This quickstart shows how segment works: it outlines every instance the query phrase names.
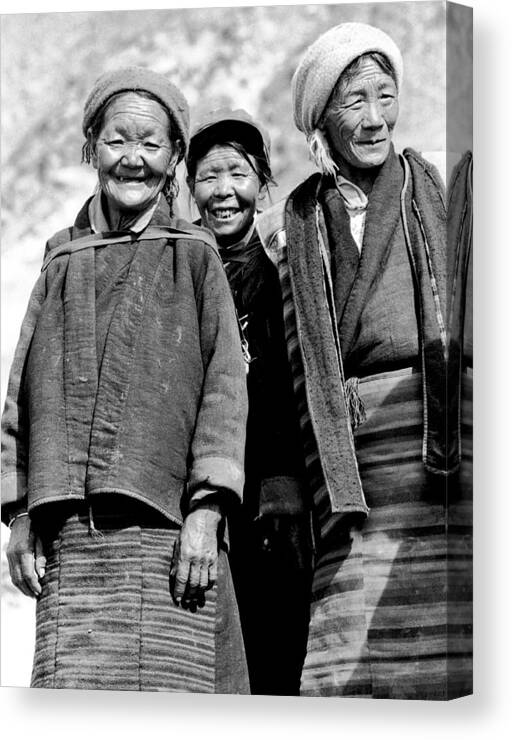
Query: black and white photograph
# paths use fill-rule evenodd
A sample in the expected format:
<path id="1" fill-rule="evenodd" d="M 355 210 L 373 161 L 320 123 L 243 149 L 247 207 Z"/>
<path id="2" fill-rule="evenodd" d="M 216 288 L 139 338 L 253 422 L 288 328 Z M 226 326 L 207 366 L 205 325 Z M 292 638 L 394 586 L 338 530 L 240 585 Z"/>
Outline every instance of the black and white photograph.
<path id="1" fill-rule="evenodd" d="M 180 695 L 190 711 L 201 694 L 243 703 L 293 701 L 295 706 L 355 707 L 417 707 L 471 700 L 474 691 L 473 382 L 473 7 L 426 0 L 387 2 L 90 8 L 11 10 L 1 15 L 1 402 L 1 689 L 31 689 L 26 696 L 111 696 L 117 708 L 147 694 Z M 352 705 L 351 699 L 393 700 Z"/>

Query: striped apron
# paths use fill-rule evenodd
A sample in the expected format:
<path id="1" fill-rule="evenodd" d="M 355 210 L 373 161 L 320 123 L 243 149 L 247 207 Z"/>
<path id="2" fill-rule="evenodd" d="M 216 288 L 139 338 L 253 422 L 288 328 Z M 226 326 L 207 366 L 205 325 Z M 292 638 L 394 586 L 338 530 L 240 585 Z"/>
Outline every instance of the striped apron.
<path id="1" fill-rule="evenodd" d="M 422 462 L 422 415 L 421 375 L 409 369 L 361 378 L 358 392 L 366 408 L 366 420 L 354 434 L 362 484 L 371 515 L 363 522 L 343 519 L 338 515 L 323 518 L 329 504 L 320 499 L 328 494 L 323 486 L 316 490 L 315 507 L 321 532 L 314 577 L 307 653 L 302 675 L 301 694 L 312 696 L 353 696 L 405 699 L 445 699 L 471 693 L 472 618 L 471 451 L 464 448 L 461 491 L 447 490 L 445 478 L 428 476 Z M 467 445 L 471 438 L 471 379 L 466 376 L 463 410 L 463 439 Z"/>
<path id="2" fill-rule="evenodd" d="M 220 693 L 249 693 L 247 672 L 238 614 L 226 554 L 220 550 L 218 584 L 207 592 L 205 606 L 194 612 L 174 604 L 170 594 L 169 577 L 173 547 L 179 532 L 151 513 L 131 517 L 102 513 L 93 517 L 99 536 L 91 536 L 87 511 L 71 514 L 46 537 L 45 547 L 48 560 L 36 613 L 36 644 L 31 686 L 39 688 L 65 688 Z"/>

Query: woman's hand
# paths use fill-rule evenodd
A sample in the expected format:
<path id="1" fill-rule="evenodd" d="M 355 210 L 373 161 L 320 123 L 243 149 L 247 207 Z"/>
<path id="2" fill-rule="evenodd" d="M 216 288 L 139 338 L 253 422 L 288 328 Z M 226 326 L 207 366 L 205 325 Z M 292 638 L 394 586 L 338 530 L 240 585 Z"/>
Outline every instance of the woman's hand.
<path id="1" fill-rule="evenodd" d="M 313 549 L 309 514 L 290 514 L 266 515 L 257 520 L 257 528 L 258 546 L 260 551 L 272 558 L 274 562 L 279 562 L 280 565 L 285 565 L 289 568 L 307 571 L 311 569 Z"/>
<path id="2" fill-rule="evenodd" d="M 218 528 L 223 516 L 218 505 L 204 503 L 188 514 L 175 544 L 170 574 L 172 593 L 176 603 L 193 609 L 203 606 L 205 601 L 205 592 L 213 586 L 217 579 L 218 539 Z"/>
<path id="3" fill-rule="evenodd" d="M 9 542 L 6 551 L 12 582 L 22 593 L 30 597 L 38 597 L 41 593 L 41 586 L 39 582 L 44 575 L 46 563 L 41 540 L 33 531 L 30 516 L 22 516 L 15 519 L 12 525 Z"/>

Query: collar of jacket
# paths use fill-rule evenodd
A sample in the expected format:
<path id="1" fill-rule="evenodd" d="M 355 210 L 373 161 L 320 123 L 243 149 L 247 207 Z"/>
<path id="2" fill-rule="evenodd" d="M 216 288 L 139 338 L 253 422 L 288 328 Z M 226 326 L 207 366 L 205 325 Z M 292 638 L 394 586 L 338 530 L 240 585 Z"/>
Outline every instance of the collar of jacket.
<path id="1" fill-rule="evenodd" d="M 49 262 L 57 255 L 75 251 L 74 247 L 82 240 L 90 239 L 86 246 L 91 246 L 103 244 L 117 243 L 121 241 L 127 241 L 144 240 L 144 233 L 154 232 L 147 238 L 186 238 L 194 240 L 199 240 L 207 244 L 221 261 L 217 245 L 211 232 L 198 225 L 187 222 L 181 219 L 170 218 L 169 207 L 165 199 L 161 198 L 154 209 L 149 223 L 143 231 L 139 233 L 128 231 L 101 233 L 93 233 L 89 218 L 90 202 L 96 196 L 92 196 L 85 203 L 77 215 L 74 225 L 58 232 L 47 242 L 44 255 L 42 270 L 46 268 Z M 181 233 L 165 235 L 165 229 Z M 159 228 L 163 230 L 162 237 L 158 237 L 157 232 Z"/>
<path id="2" fill-rule="evenodd" d="M 108 232 L 112 230 L 109 225 L 103 206 L 102 191 L 98 188 L 92 198 L 89 202 L 88 213 L 89 220 L 92 232 L 97 233 Z M 126 224 L 123 230 L 138 234 L 142 232 L 149 224 L 160 200 L 164 196 L 160 193 L 151 205 L 141 212 L 137 212 Z"/>

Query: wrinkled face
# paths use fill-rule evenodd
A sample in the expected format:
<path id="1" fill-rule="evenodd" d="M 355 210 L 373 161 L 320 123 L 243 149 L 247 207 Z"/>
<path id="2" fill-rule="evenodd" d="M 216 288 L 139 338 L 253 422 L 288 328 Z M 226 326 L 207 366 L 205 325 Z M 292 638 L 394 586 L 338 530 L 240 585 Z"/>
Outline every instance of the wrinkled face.
<path id="1" fill-rule="evenodd" d="M 227 145 L 216 145 L 210 149 L 204 157 L 198 161 L 195 178 L 189 181 L 189 185 L 201 215 L 202 223 L 212 231 L 221 246 L 227 246 L 240 240 L 248 231 L 252 224 L 256 209 L 260 186 L 258 176 L 247 160 L 235 149 Z M 254 166 L 253 157 L 249 156 Z"/>
<path id="2" fill-rule="evenodd" d="M 356 75 L 347 81 L 341 77 L 328 105 L 324 118 L 324 129 L 335 161 L 339 164 L 343 161 L 356 168 L 369 168 L 382 165 L 388 155 L 392 134 L 398 115 L 398 94 L 396 85 L 392 77 L 384 72 L 374 60 L 365 59 Z"/>
<path id="3" fill-rule="evenodd" d="M 92 164 L 98 171 L 99 182 L 108 202 L 110 212 L 138 212 L 144 209 L 154 201 L 164 186 L 167 176 L 173 173 L 177 157 L 170 139 L 170 121 L 166 110 L 157 102 L 133 93 L 126 93 L 115 98 L 108 106 L 104 114 L 103 124 L 97 139 L 93 144 Z"/>

